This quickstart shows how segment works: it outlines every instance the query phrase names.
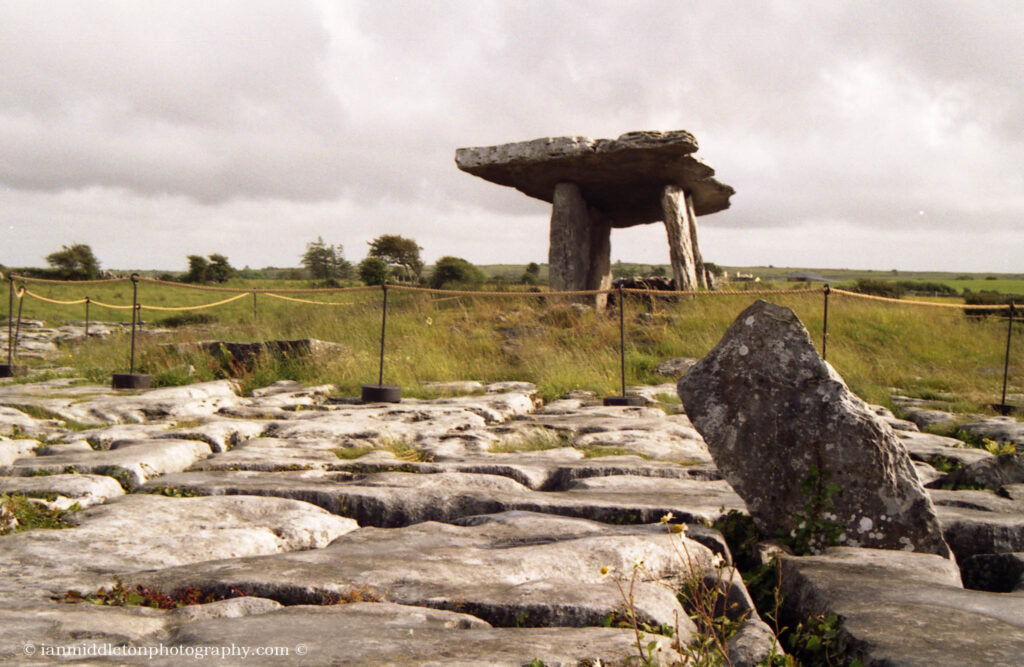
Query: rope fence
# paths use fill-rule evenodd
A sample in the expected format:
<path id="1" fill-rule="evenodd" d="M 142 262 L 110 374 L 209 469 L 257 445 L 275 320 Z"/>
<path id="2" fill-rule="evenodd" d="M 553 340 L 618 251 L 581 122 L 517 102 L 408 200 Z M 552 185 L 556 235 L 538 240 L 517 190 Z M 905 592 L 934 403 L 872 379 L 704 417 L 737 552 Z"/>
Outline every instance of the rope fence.
<path id="1" fill-rule="evenodd" d="M 625 398 L 625 340 L 621 318 L 625 305 L 625 296 L 641 296 L 651 305 L 656 298 L 668 300 L 734 296 L 755 297 L 770 297 L 788 295 L 823 295 L 822 357 L 827 359 L 829 334 L 829 296 L 893 304 L 991 314 L 1006 311 L 1009 319 L 1003 375 L 1003 401 L 993 407 L 1006 408 L 1006 379 L 1008 372 L 1015 303 L 980 305 L 893 298 L 833 288 L 826 284 L 822 288 L 727 290 L 696 291 L 692 290 L 660 290 L 618 287 L 611 289 L 556 291 L 536 289 L 521 291 L 449 290 L 401 284 L 328 288 L 240 288 L 187 284 L 142 277 L 132 273 L 132 277 L 82 281 L 63 281 L 0 273 L 0 280 L 9 280 L 8 319 L 8 373 L 14 373 L 14 356 L 20 332 L 25 297 L 56 306 L 85 305 L 86 332 L 89 326 L 89 307 L 93 305 L 107 309 L 132 311 L 132 342 L 131 365 L 134 372 L 135 328 L 141 311 L 168 312 L 200 311 L 224 306 L 248 297 L 252 298 L 253 315 L 257 316 L 257 295 L 289 303 L 332 308 L 355 306 L 355 301 L 322 301 L 293 295 L 334 295 L 379 292 L 383 295 L 379 386 L 383 388 L 383 367 L 388 291 L 430 295 L 435 303 L 463 298 L 515 298 L 557 302 L 611 295 L 617 295 L 620 304 L 620 349 L 623 396 L 613 398 Z M 57 299 L 26 289 L 29 283 L 72 286 L 76 287 L 132 283 L 132 304 L 107 303 L 88 296 L 75 299 Z M 226 298 L 208 303 L 179 306 L 165 306 L 138 302 L 138 283 L 208 292 L 233 294 Z M 16 327 L 14 315 L 14 298 L 18 300 Z M 4 367 L 0 364 L 0 377 L 4 376 Z"/>

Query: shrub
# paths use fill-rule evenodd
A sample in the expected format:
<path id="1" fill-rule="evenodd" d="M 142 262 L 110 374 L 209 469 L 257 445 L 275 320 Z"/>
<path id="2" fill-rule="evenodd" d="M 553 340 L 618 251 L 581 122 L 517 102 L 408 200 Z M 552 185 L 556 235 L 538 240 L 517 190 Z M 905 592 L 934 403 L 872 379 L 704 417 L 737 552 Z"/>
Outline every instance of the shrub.
<path id="1" fill-rule="evenodd" d="M 359 263 L 357 270 L 359 277 L 366 285 L 381 285 L 388 279 L 388 268 L 384 261 L 376 257 L 367 257 Z"/>
<path id="2" fill-rule="evenodd" d="M 481 270 L 466 260 L 458 257 L 444 256 L 436 263 L 430 281 L 430 286 L 436 289 L 455 286 L 468 287 L 478 287 L 484 282 L 485 276 Z"/>
<path id="3" fill-rule="evenodd" d="M 905 293 L 905 288 L 898 282 L 869 279 L 858 279 L 852 289 L 852 291 L 867 294 L 892 298 L 901 298 Z"/>

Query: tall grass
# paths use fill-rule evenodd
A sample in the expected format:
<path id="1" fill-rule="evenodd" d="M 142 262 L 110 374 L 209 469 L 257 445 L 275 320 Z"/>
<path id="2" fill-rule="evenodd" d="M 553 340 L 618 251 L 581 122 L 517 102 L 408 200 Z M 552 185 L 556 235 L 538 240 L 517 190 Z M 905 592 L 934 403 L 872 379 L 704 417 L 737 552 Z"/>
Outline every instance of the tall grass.
<path id="1" fill-rule="evenodd" d="M 573 389 L 589 389 L 605 395 L 620 391 L 618 314 L 615 310 L 577 312 L 560 296 L 453 296 L 389 290 L 384 382 L 401 385 L 408 396 L 428 395 L 420 386 L 425 381 L 472 379 L 483 381 L 520 380 L 536 383 L 547 400 Z M 144 326 L 138 342 L 136 371 L 152 373 L 158 384 L 174 384 L 234 376 L 249 390 L 282 379 L 335 384 L 342 394 L 357 395 L 361 384 L 377 382 L 381 325 L 381 293 L 377 291 L 293 295 L 347 306 L 308 305 L 258 296 L 255 313 L 251 297 L 204 312 L 216 318 L 202 326 L 176 328 L 167 333 L 150 333 L 168 314 L 143 309 Z M 894 391 L 926 397 L 947 393 L 955 395 L 963 408 L 979 410 L 1000 397 L 1007 320 L 998 318 L 970 319 L 958 310 L 868 301 L 834 294 L 830 301 L 828 358 L 856 392 L 869 401 L 885 403 Z M 652 372 L 658 361 L 676 356 L 702 357 L 714 346 L 737 315 L 758 297 L 747 295 L 709 295 L 653 299 L 626 295 L 626 383 L 665 382 Z M 314 338 L 343 344 L 346 352 L 319 359 L 261 358 L 252 368 L 218 361 L 206 354 L 181 350 L 176 345 L 200 340 L 249 341 Z M 63 350 L 57 365 L 70 366 L 93 381 L 108 382 L 111 373 L 125 371 L 128 365 L 128 331 L 119 331 L 109 338 L 90 340 Z M 59 286 L 29 284 L 32 291 L 65 301 L 83 296 L 119 304 L 131 303 L 131 285 Z M 186 306 L 218 301 L 229 295 L 142 283 L 139 300 L 146 305 Z M 772 295 L 769 300 L 793 308 L 821 349 L 823 300 L 820 290 L 805 293 Z M 28 299 L 24 315 L 54 322 L 83 319 L 83 306 L 55 306 Z M 1014 333 L 1010 392 L 1022 392 L 1020 373 L 1024 353 L 1024 329 Z M 106 311 L 93 307 L 93 319 L 126 321 L 131 311 Z"/>

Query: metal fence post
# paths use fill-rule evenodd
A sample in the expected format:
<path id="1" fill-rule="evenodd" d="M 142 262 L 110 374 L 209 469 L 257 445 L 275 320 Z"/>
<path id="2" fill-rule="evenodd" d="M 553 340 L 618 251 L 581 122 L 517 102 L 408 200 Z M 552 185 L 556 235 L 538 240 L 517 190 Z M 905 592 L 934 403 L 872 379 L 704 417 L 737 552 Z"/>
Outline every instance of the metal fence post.
<path id="1" fill-rule="evenodd" d="M 830 289 L 830 285 L 825 283 L 823 291 L 824 297 L 823 322 L 822 351 L 822 359 L 827 361 L 828 324 L 828 312 Z"/>
<path id="2" fill-rule="evenodd" d="M 17 323 L 14 336 L 13 348 L 16 350 L 20 336 L 20 331 L 22 320 L 22 312 L 24 301 L 24 295 L 25 289 L 23 286 L 18 296 L 19 302 L 18 308 Z"/>
<path id="3" fill-rule="evenodd" d="M 380 341 L 379 373 L 377 385 L 363 385 L 361 397 L 364 402 L 379 402 L 398 403 L 401 399 L 401 388 L 395 385 L 383 385 L 384 356 L 387 316 L 387 281 L 381 284 L 383 297 L 382 310 L 382 321 Z"/>
<path id="4" fill-rule="evenodd" d="M 87 295 L 84 300 L 85 300 L 85 339 L 87 340 L 89 335 L 90 313 L 90 297 Z"/>
<path id="5" fill-rule="evenodd" d="M 379 385 L 383 385 L 384 352 L 385 348 L 387 309 L 387 284 L 385 281 L 382 285 L 383 302 L 382 307 L 382 322 L 380 344 L 379 371 Z"/>
<path id="6" fill-rule="evenodd" d="M 639 396 L 626 396 L 624 338 L 624 310 L 625 306 L 623 288 L 621 283 L 617 286 L 619 306 L 620 342 L 620 362 L 621 396 L 608 396 L 603 399 L 603 405 L 608 406 L 643 406 L 643 398 Z"/>
<path id="7" fill-rule="evenodd" d="M 14 314 L 13 310 L 14 288 L 14 280 L 13 276 L 8 276 L 9 284 L 8 335 L 8 364 L 9 368 L 13 369 L 13 330 Z"/>
<path id="8" fill-rule="evenodd" d="M 132 317 L 131 328 L 130 361 L 129 373 L 134 374 L 135 364 L 136 328 L 136 324 L 138 313 L 138 302 L 137 298 L 138 286 L 138 274 L 133 273 L 131 277 L 133 288 Z"/>
<path id="9" fill-rule="evenodd" d="M 1002 388 L 1001 402 L 997 405 L 993 406 L 997 411 L 1003 414 L 1009 414 L 1015 411 L 1017 407 L 1008 405 L 1007 406 L 1006 399 L 1010 355 L 1014 316 L 1014 302 L 1010 300 L 1008 315 L 1008 324 L 1004 364 L 1004 372 Z"/>
<path id="10" fill-rule="evenodd" d="M 130 372 L 126 374 L 120 373 L 114 373 L 112 379 L 112 386 L 116 389 L 139 389 L 148 388 L 151 384 L 151 376 L 147 374 L 135 374 L 136 327 L 141 307 L 138 302 L 138 285 L 139 277 L 138 273 L 132 273 L 131 278 L 133 285 L 131 336 L 130 361 Z"/>

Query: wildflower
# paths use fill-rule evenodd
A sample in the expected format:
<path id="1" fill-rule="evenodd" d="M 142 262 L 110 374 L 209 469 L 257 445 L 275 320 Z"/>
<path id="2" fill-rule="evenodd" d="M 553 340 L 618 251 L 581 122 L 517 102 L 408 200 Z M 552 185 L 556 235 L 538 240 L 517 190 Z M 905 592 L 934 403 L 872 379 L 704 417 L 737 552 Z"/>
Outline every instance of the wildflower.
<path id="1" fill-rule="evenodd" d="M 601 576 L 606 576 L 610 573 L 612 569 L 611 566 L 606 565 L 601 568 L 600 572 Z"/>
<path id="2" fill-rule="evenodd" d="M 671 527 L 671 532 L 675 534 L 686 534 L 686 528 L 685 524 L 673 524 Z"/>
<path id="3" fill-rule="evenodd" d="M 721 554 L 715 553 L 712 558 L 712 566 L 719 569 L 725 565 L 725 561 Z"/>
<path id="4" fill-rule="evenodd" d="M 661 517 L 660 522 L 663 523 L 668 523 L 671 519 L 675 518 L 674 514 L 670 511 L 665 515 Z"/>
<path id="5" fill-rule="evenodd" d="M 432 326 L 432 319 L 431 317 L 427 317 L 425 321 L 425 322 L 428 327 Z"/>

